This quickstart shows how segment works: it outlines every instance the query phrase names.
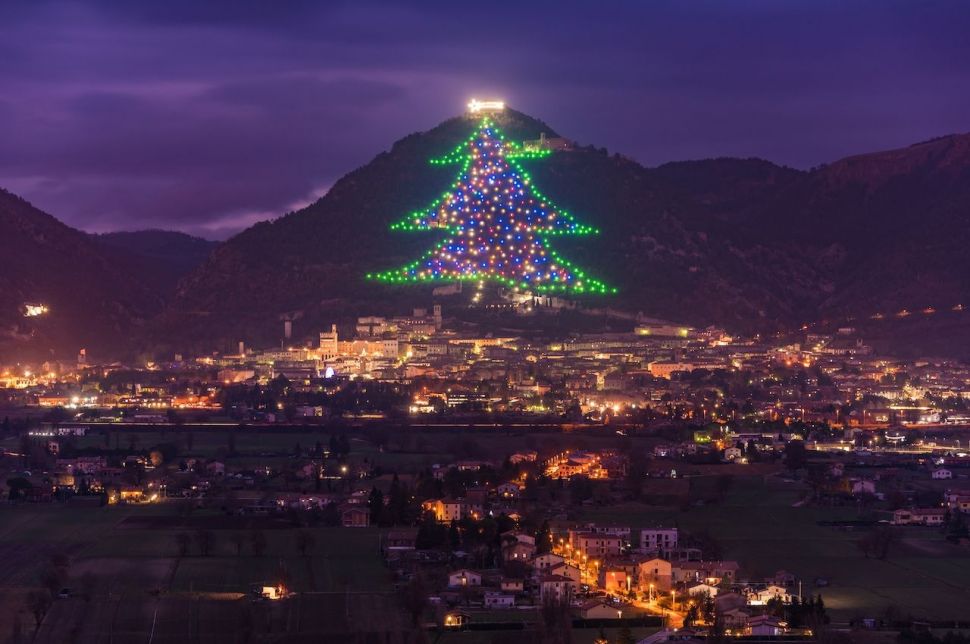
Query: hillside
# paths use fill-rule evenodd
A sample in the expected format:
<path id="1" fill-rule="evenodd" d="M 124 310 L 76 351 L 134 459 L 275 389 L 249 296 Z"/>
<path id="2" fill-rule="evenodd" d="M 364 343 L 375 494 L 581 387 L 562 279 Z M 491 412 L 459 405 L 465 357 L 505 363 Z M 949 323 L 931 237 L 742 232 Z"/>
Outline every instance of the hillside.
<path id="1" fill-rule="evenodd" d="M 86 234 L 69 227 L 11 193 L 0 190 L 0 362 L 42 358 L 74 358 L 79 348 L 84 347 L 95 353 L 117 353 L 121 348 L 118 338 L 127 338 L 150 317 L 160 310 L 163 302 L 133 273 L 133 268 Z M 49 308 L 47 314 L 35 317 L 24 317 L 25 303 L 42 304 Z"/>
<path id="2" fill-rule="evenodd" d="M 178 283 L 183 277 L 202 264 L 218 243 L 176 231 L 152 230 L 114 232 L 92 235 L 95 240 L 117 254 L 125 261 L 134 267 L 140 281 L 151 288 L 157 294 L 166 298 L 173 294 Z"/>
<path id="3" fill-rule="evenodd" d="M 763 161 L 726 160 L 666 166 L 653 171 L 601 149 L 581 146 L 528 165 L 538 187 L 562 206 L 603 231 L 597 237 L 557 238 L 555 244 L 565 256 L 622 289 L 620 296 L 594 303 L 696 322 L 758 326 L 771 319 L 791 319 L 818 288 L 819 278 L 804 258 L 767 247 L 750 248 L 723 233 L 730 222 L 719 215 L 721 210 L 756 209 L 773 187 L 794 181 L 801 174 Z M 431 234 L 390 232 L 387 225 L 405 212 L 427 205 L 453 180 L 453 168 L 429 165 L 427 160 L 448 150 L 466 137 L 476 122 L 459 116 L 427 132 L 406 137 L 365 166 L 340 179 L 326 196 L 302 211 L 250 228 L 216 250 L 206 264 L 184 281 L 157 337 L 164 338 L 179 329 L 191 329 L 183 336 L 204 343 L 241 337 L 256 341 L 275 341 L 281 312 L 295 312 L 305 333 L 347 313 L 386 311 L 428 295 L 430 289 L 386 287 L 363 280 L 366 272 L 398 265 L 421 254 L 436 238 Z M 500 123 L 509 139 L 536 138 L 540 132 L 557 136 L 546 124 L 511 110 Z M 696 177 L 703 177 L 704 191 L 691 188 Z"/>
<path id="4" fill-rule="evenodd" d="M 964 252 L 970 231 L 965 223 L 970 199 L 970 135 L 946 137 L 905 149 L 852 157 L 805 173 L 757 159 L 713 159 L 644 168 L 632 160 L 584 145 L 528 164 L 536 185 L 554 201 L 602 231 L 597 237 L 557 238 L 555 244 L 567 258 L 620 288 L 620 294 L 594 303 L 700 324 L 716 323 L 739 330 L 774 329 L 828 316 L 962 301 L 970 283 L 970 261 Z M 242 338 L 257 342 L 277 339 L 280 315 L 296 316 L 298 333 L 309 333 L 332 320 L 355 313 L 389 311 L 430 295 L 423 287 L 386 287 L 364 280 L 364 273 L 395 266 L 417 256 L 433 242 L 434 234 L 391 232 L 387 226 L 403 213 L 425 206 L 452 182 L 453 168 L 428 165 L 428 159 L 449 150 L 470 133 L 475 121 L 459 116 L 421 134 L 412 134 L 337 182 L 328 194 L 303 210 L 251 227 L 215 250 L 204 265 L 187 277 L 156 329 L 156 339 L 179 332 L 181 342 L 201 348 Z M 500 123 L 510 140 L 558 135 L 541 122 L 510 109 Z"/>

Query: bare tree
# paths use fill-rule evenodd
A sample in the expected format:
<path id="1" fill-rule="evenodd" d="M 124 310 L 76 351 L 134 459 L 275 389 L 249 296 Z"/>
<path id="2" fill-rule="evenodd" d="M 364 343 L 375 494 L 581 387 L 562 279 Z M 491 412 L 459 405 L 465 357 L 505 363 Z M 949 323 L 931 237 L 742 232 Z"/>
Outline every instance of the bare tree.
<path id="1" fill-rule="evenodd" d="M 178 557 L 185 557 L 188 553 L 191 540 L 188 534 L 183 532 L 175 534 L 175 539 L 178 550 Z"/>
<path id="2" fill-rule="evenodd" d="M 265 534 L 259 530 L 253 530 L 250 535 L 250 542 L 253 554 L 255 556 L 259 557 L 263 555 L 267 546 L 267 540 Z"/>
<path id="3" fill-rule="evenodd" d="M 214 536 L 212 532 L 208 530 L 200 529 L 195 534 L 195 540 L 201 556 L 209 556 L 214 543 Z"/>
<path id="4" fill-rule="evenodd" d="M 243 533 L 239 532 L 232 532 L 229 538 L 232 544 L 234 545 L 237 556 L 241 555 L 243 547 L 245 540 Z"/>
<path id="5" fill-rule="evenodd" d="M 311 532 L 307 530 L 299 530 L 296 535 L 296 545 L 298 550 L 302 556 L 306 556 L 308 551 L 312 551 L 315 546 L 315 538 Z"/>
<path id="6" fill-rule="evenodd" d="M 27 606 L 34 618 L 36 629 L 39 629 L 44 619 L 52 604 L 51 596 L 49 592 L 42 590 L 36 590 L 29 593 L 27 599 Z"/>

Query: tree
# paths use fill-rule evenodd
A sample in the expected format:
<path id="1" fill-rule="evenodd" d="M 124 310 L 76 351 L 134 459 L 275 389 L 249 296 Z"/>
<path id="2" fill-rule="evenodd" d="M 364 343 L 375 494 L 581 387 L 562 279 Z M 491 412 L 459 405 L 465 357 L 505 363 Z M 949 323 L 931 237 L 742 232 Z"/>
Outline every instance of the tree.
<path id="1" fill-rule="evenodd" d="M 213 546 L 214 536 L 212 532 L 208 530 L 200 529 L 195 534 L 195 540 L 201 556 L 208 556 L 210 553 Z"/>
<path id="2" fill-rule="evenodd" d="M 897 541 L 897 533 L 889 526 L 880 526 L 859 540 L 857 544 L 867 558 L 874 557 L 878 559 L 883 560 L 887 558 L 890 552 L 891 547 Z"/>
<path id="3" fill-rule="evenodd" d="M 687 612 L 684 615 L 684 625 L 689 627 L 694 625 L 700 618 L 700 609 L 697 608 L 697 604 L 692 604 L 687 608 Z"/>
<path id="4" fill-rule="evenodd" d="M 550 247 L 548 237 L 558 235 L 583 235 L 597 233 L 596 229 L 578 223 L 572 215 L 556 207 L 531 186 L 531 179 L 519 163 L 520 159 L 543 156 L 549 152 L 530 152 L 508 142 L 487 116 L 479 124 L 472 136 L 450 153 L 431 163 L 438 164 L 462 164 L 462 169 L 449 190 L 425 210 L 412 213 L 391 226 L 391 230 L 445 230 L 446 237 L 419 260 L 398 269 L 371 274 L 367 277 L 390 283 L 467 280 L 496 282 L 504 286 L 542 292 L 608 293 L 616 291 L 599 280 L 589 277 Z"/>
<path id="5" fill-rule="evenodd" d="M 239 532 L 232 532 L 229 537 L 230 542 L 234 545 L 237 556 L 241 555 L 243 547 L 245 540 L 243 533 Z"/>
<path id="6" fill-rule="evenodd" d="M 98 578 L 88 571 L 81 576 L 80 581 L 81 594 L 85 601 L 88 602 L 93 598 L 97 591 L 98 587 Z"/>
<path id="7" fill-rule="evenodd" d="M 29 493 L 33 486 L 25 477 L 14 477 L 7 480 L 6 482 L 8 489 L 8 499 L 12 501 L 25 499 Z"/>
<path id="8" fill-rule="evenodd" d="M 803 441 L 799 440 L 793 440 L 786 443 L 785 448 L 784 456 L 786 467 L 790 470 L 794 471 L 805 467 L 807 461 L 805 445 Z"/>
<path id="9" fill-rule="evenodd" d="M 175 539 L 179 557 L 185 557 L 188 553 L 189 547 L 191 540 L 188 534 L 183 532 L 175 534 Z"/>
<path id="10" fill-rule="evenodd" d="M 34 590 L 29 593 L 27 599 L 27 605 L 29 610 L 33 616 L 35 621 L 35 628 L 39 629 L 42 622 L 52 603 L 51 597 L 50 593 L 45 590 Z"/>
<path id="11" fill-rule="evenodd" d="M 419 570 L 411 579 L 404 590 L 403 599 L 404 606 L 411 618 L 412 626 L 416 627 L 420 626 L 422 616 L 429 603 L 428 597 L 429 591 L 422 573 Z"/>
<path id="12" fill-rule="evenodd" d="M 623 626 L 620 630 L 617 636 L 616 644 L 636 644 L 636 638 L 632 634 L 631 629 L 627 626 Z"/>
<path id="13" fill-rule="evenodd" d="M 309 530 L 299 530 L 296 535 L 296 542 L 297 550 L 300 552 L 301 556 L 306 556 L 308 552 L 312 551 L 315 546 L 315 537 Z"/>
<path id="14" fill-rule="evenodd" d="M 571 640 L 572 619 L 569 610 L 569 603 L 567 598 L 560 599 L 549 597 L 542 601 L 540 609 L 540 641 L 544 644 L 569 644 Z"/>
<path id="15" fill-rule="evenodd" d="M 265 534 L 259 530 L 253 530 L 250 534 L 250 544 L 254 556 L 261 557 L 265 552 L 267 545 L 267 540 Z"/>
<path id="16" fill-rule="evenodd" d="M 384 512 L 384 500 L 383 493 L 375 487 L 372 487 L 372 490 L 369 496 L 368 503 L 370 514 L 371 523 L 378 525 L 383 518 Z"/>

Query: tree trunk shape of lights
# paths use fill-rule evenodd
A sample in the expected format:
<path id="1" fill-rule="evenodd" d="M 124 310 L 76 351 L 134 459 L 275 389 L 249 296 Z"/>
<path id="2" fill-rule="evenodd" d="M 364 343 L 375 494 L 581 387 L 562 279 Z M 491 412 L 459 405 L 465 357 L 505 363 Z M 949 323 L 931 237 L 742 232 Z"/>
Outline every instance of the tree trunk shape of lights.
<path id="1" fill-rule="evenodd" d="M 507 141 L 489 118 L 483 118 L 473 135 L 449 154 L 431 161 L 432 165 L 461 164 L 461 171 L 449 190 L 424 210 L 414 212 L 391 226 L 391 230 L 404 231 L 444 230 L 446 237 L 419 260 L 398 269 L 366 275 L 371 279 L 392 283 L 474 281 L 499 283 L 511 289 L 545 293 L 615 293 L 617 289 L 589 276 L 550 247 L 548 237 L 560 235 L 585 235 L 599 233 L 597 229 L 578 223 L 571 214 L 556 207 L 532 185 L 532 180 L 520 164 L 520 160 L 547 157 L 549 150 L 527 150 Z"/>

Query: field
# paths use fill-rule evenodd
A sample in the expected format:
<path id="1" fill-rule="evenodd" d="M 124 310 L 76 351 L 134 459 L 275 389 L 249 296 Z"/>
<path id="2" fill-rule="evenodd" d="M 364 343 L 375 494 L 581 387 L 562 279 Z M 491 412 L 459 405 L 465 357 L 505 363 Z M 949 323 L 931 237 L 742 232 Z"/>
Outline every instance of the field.
<path id="1" fill-rule="evenodd" d="M 91 584 L 102 599 L 96 606 L 120 596 L 140 605 L 158 590 L 173 598 L 180 595 L 204 599 L 226 593 L 241 595 L 249 593 L 253 585 L 273 585 L 282 582 L 291 590 L 311 592 L 387 592 L 392 583 L 379 555 L 380 529 L 309 528 L 315 543 L 304 556 L 297 551 L 296 529 L 264 519 L 259 527 L 266 538 L 266 550 L 261 556 L 254 556 L 247 540 L 239 555 L 229 535 L 235 531 L 248 537 L 252 530 L 211 530 L 214 539 L 210 556 L 201 556 L 193 542 L 188 556 L 180 557 L 176 536 L 179 532 L 195 533 L 194 524 L 219 525 L 220 516 L 198 513 L 186 519 L 175 515 L 174 506 L 135 506 L 81 507 L 46 505 L 0 506 L 0 597 L 0 640 L 6 638 L 18 612 L 25 627 L 33 621 L 26 610 L 26 599 L 30 589 L 40 587 L 42 578 L 55 552 L 70 556 L 69 576 L 64 585 L 77 593 Z M 54 605 L 57 610 L 67 610 L 74 600 Z"/>
<path id="2" fill-rule="evenodd" d="M 54 552 L 70 555 L 72 586 L 93 575 L 100 586 L 142 592 L 160 590 L 181 593 L 246 593 L 252 585 L 284 582 L 293 590 L 313 592 L 384 592 L 391 584 L 378 554 L 380 532 L 376 529 L 314 528 L 314 547 L 304 557 L 296 550 L 296 531 L 288 525 L 263 518 L 241 518 L 200 511 L 187 518 L 179 517 L 171 506 L 120 506 L 103 508 L 56 504 L 49 506 L 0 507 L 0 604 L 23 603 L 24 589 L 37 585 Z M 833 618 L 839 622 L 862 616 L 881 616 L 890 606 L 918 618 L 941 619 L 965 618 L 970 600 L 970 552 L 945 542 L 940 531 L 930 528 L 906 528 L 886 560 L 867 559 L 856 544 L 864 532 L 822 526 L 818 522 L 859 519 L 860 511 L 853 507 L 816 507 L 799 503 L 806 492 L 804 484 L 751 468 L 732 468 L 734 479 L 722 502 L 686 508 L 630 504 L 584 508 L 569 518 L 634 526 L 671 525 L 693 532 L 706 530 L 722 545 L 725 557 L 739 560 L 744 575 L 756 581 L 781 569 L 792 572 L 802 581 L 802 593 L 822 594 Z M 617 446 L 616 436 L 581 433 L 561 434 L 495 430 L 457 431 L 424 429 L 389 433 L 389 447 L 382 450 L 369 432 L 353 431 L 351 456 L 396 472 L 416 471 L 431 464 L 550 446 L 579 448 Z M 296 446 L 328 445 L 327 429 L 240 429 L 233 440 L 238 456 L 227 457 L 229 429 L 115 429 L 111 430 L 109 442 L 127 448 L 132 436 L 141 449 L 164 442 L 177 442 L 181 453 L 242 462 L 285 461 Z M 210 529 L 215 538 L 210 556 L 200 556 L 193 542 L 187 556 L 179 557 L 176 535 L 183 531 L 193 535 L 200 528 Z M 254 557 L 247 541 L 238 555 L 231 535 L 249 535 L 257 527 L 266 534 L 267 546 L 261 557 Z M 105 438 L 97 431 L 78 440 L 78 447 L 104 447 Z M 701 480 L 716 483 L 719 477 L 709 476 Z"/>
<path id="3" fill-rule="evenodd" d="M 886 560 L 867 559 L 855 543 L 863 533 L 818 525 L 818 521 L 859 519 L 859 512 L 854 508 L 794 507 L 804 491 L 800 484 L 781 480 L 776 477 L 737 478 L 723 503 L 681 510 L 636 505 L 586 510 L 582 517 L 591 521 L 633 523 L 636 527 L 657 524 L 676 526 L 688 531 L 709 531 L 723 546 L 725 558 L 738 560 L 744 572 L 753 579 L 774 574 L 778 570 L 791 571 L 803 582 L 803 593 L 822 594 L 830 614 L 836 620 L 843 621 L 860 616 L 881 616 L 889 606 L 897 607 L 905 614 L 932 619 L 965 618 L 970 601 L 970 551 L 946 542 L 938 529 L 917 527 L 906 528 Z M 830 585 L 819 587 L 813 582 L 821 577 Z"/>

